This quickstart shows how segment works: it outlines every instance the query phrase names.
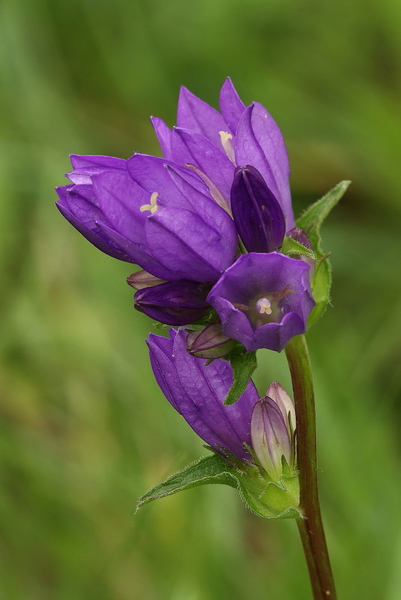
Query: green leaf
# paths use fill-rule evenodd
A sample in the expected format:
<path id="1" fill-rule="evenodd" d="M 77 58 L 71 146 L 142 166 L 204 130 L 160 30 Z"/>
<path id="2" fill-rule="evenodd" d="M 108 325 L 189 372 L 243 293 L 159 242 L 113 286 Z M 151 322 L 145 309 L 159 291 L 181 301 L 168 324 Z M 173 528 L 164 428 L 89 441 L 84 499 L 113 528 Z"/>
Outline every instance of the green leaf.
<path id="1" fill-rule="evenodd" d="M 140 498 L 137 505 L 137 510 L 147 503 L 176 493 L 180 491 L 208 484 L 221 484 L 230 486 L 238 491 L 244 504 L 256 515 L 266 518 L 299 518 L 301 514 L 298 508 L 299 498 L 298 475 L 282 476 L 279 482 L 265 481 L 261 476 L 257 467 L 244 463 L 244 472 L 229 464 L 221 455 L 215 454 L 214 455 L 199 459 L 163 482 L 153 487 Z"/>
<path id="2" fill-rule="evenodd" d="M 280 252 L 286 255 L 298 255 L 305 256 L 314 260 L 317 258 L 314 252 L 310 250 L 294 239 L 290 237 L 285 237 L 282 245 L 280 248 Z"/>
<path id="3" fill-rule="evenodd" d="M 316 264 L 311 283 L 312 291 L 316 304 L 309 317 L 308 322 L 309 327 L 316 323 L 318 319 L 322 316 L 330 301 L 330 292 L 332 280 L 332 273 L 329 259 L 329 255 L 324 253 L 322 248 L 320 230 L 322 223 L 344 194 L 351 182 L 349 181 L 342 181 L 330 191 L 322 198 L 308 208 L 297 221 L 297 226 L 307 233 L 316 255 Z"/>
<path id="4" fill-rule="evenodd" d="M 238 346 L 223 358 L 231 363 L 233 370 L 233 384 L 229 390 L 224 402 L 225 405 L 230 405 L 236 402 L 244 392 L 254 371 L 257 367 L 256 351 L 252 352 L 245 352 L 243 346 Z"/>
<path id="5" fill-rule="evenodd" d="M 214 454 L 214 455 L 202 458 L 192 463 L 182 470 L 171 476 L 163 482 L 153 487 L 140 498 L 137 505 L 137 510 L 145 504 L 157 499 L 171 495 L 183 490 L 189 489 L 208 484 L 224 484 L 236 488 L 236 481 L 230 471 L 231 467 L 228 464 L 221 456 Z"/>

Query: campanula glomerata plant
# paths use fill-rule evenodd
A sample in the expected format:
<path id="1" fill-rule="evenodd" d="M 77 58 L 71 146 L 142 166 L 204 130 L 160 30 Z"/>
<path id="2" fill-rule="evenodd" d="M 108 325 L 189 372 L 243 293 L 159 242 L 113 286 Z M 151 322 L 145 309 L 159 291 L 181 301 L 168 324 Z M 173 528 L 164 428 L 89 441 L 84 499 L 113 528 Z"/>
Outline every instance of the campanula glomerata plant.
<path id="1" fill-rule="evenodd" d="M 139 266 L 126 280 L 135 291 L 135 308 L 157 322 L 162 329 L 171 326 L 167 336 L 150 334 L 147 343 L 154 377 L 169 402 L 204 442 L 210 453 L 144 494 L 137 506 L 182 490 L 210 483 L 229 485 L 238 491 L 245 505 L 261 518 L 296 518 L 303 544 L 315 600 L 336 598 L 318 499 L 314 396 L 311 369 L 304 333 L 318 321 L 330 300 L 331 272 L 328 256 L 321 247 L 320 225 L 347 189 L 349 182 L 341 182 L 294 221 L 289 182 L 289 162 L 283 136 L 272 116 L 258 101 L 245 106 L 228 77 L 220 90 L 220 112 L 182 87 L 178 101 L 177 126 L 170 129 L 162 119 L 151 118 L 164 157 L 135 153 L 128 160 L 105 156 L 71 156 L 72 170 L 67 174 L 70 184 L 57 188 L 59 211 L 84 237 L 109 256 Z M 278 382 L 271 382 L 264 397 L 259 395 L 251 378 L 257 366 L 256 350 L 263 349 L 286 353 L 293 385 L 294 402 Z"/>

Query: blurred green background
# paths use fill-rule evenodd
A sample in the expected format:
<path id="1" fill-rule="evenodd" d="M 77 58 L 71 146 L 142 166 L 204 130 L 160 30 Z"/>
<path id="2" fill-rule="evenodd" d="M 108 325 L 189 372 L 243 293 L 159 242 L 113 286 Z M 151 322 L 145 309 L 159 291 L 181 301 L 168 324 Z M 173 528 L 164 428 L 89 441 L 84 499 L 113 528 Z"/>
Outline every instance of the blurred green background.
<path id="1" fill-rule="evenodd" d="M 341 179 L 353 179 L 353 185 L 324 228 L 325 250 L 331 250 L 334 269 L 333 306 L 309 336 L 317 390 L 321 494 L 324 517 L 340 599 L 397 600 L 401 597 L 401 491 L 400 398 L 401 318 L 400 237 L 401 27 L 398 0 L 337 0 L 193 0 L 3 0 L 0 8 L 1 112 L 0 211 L 1 334 L 0 515 L 0 600 L 249 600 L 310 600 L 309 584 L 295 522 L 264 521 L 247 512 L 234 491 L 218 486 L 189 491 L 146 507 L 134 517 L 135 500 L 150 486 L 205 453 L 199 440 L 167 403 L 152 379 L 144 339 L 153 325 L 133 309 L 132 291 L 124 282 L 132 267 L 103 255 L 77 234 L 55 209 L 53 186 L 65 184 L 69 153 L 102 154 L 128 157 L 135 151 L 159 153 L 148 116 L 154 114 L 174 124 L 177 95 L 181 83 L 216 107 L 219 87 L 229 74 L 246 103 L 257 99 L 266 105 L 283 129 L 290 154 L 294 202 L 297 213 Z M 290 385 L 284 356 L 261 352 L 257 382 L 261 393 L 273 378 Z"/>

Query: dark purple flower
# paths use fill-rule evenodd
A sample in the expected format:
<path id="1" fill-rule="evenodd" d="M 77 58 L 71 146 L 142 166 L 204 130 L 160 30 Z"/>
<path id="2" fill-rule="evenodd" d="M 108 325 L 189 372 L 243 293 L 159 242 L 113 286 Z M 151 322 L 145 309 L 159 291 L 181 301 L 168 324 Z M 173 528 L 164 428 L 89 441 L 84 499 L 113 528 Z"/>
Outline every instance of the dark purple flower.
<path id="1" fill-rule="evenodd" d="M 137 154 L 128 161 L 109 157 L 95 156 L 71 156 L 74 169 L 68 176 L 74 184 L 57 188 L 60 200 L 57 204 L 63 215 L 90 241 L 104 252 L 121 260 L 136 263 L 151 274 L 163 280 L 175 280 L 186 279 L 197 281 L 214 282 L 234 260 L 237 246 L 237 234 L 231 218 L 214 200 L 201 180 L 188 169 L 177 167 L 163 159 Z"/>
<path id="2" fill-rule="evenodd" d="M 251 381 L 244 393 L 235 404 L 223 407 L 223 402 L 232 383 L 232 369 L 228 362 L 218 358 L 207 366 L 205 360 L 191 356 L 186 349 L 186 332 L 171 330 L 171 339 L 151 334 L 147 340 L 152 368 L 158 384 L 171 404 L 184 418 L 196 433 L 209 445 L 221 453 L 223 447 L 239 459 L 252 460 L 243 443 L 250 445 L 251 441 L 250 428 L 252 410 L 258 399 L 258 392 Z"/>
<path id="3" fill-rule="evenodd" d="M 166 158 L 182 165 L 187 164 L 192 166 L 209 187 L 210 192 L 221 206 L 221 196 L 229 204 L 231 184 L 234 176 L 235 166 L 251 165 L 259 171 L 271 193 L 280 204 L 285 218 L 286 230 L 291 229 L 294 225 L 289 184 L 289 162 L 283 137 L 279 128 L 273 118 L 261 104 L 254 102 L 247 107 L 241 101 L 230 79 L 228 77 L 220 90 L 220 113 L 185 88 L 181 89 L 178 105 L 177 126 L 171 131 L 161 119 L 153 119 L 153 125 Z"/>
<path id="4" fill-rule="evenodd" d="M 279 203 L 269 189 L 260 173 L 253 166 L 237 167 L 231 190 L 231 207 L 237 230 L 248 252 L 271 252 L 278 249 L 282 244 L 285 233 L 285 222 L 284 215 Z"/>
<path id="5" fill-rule="evenodd" d="M 169 325 L 180 326 L 195 322 L 203 317 L 210 309 L 210 305 L 206 302 L 206 298 L 210 289 L 210 285 L 187 280 L 181 280 L 179 281 L 166 282 L 155 286 L 144 288 L 136 292 L 134 297 L 136 309 L 152 318 Z"/>
<path id="6" fill-rule="evenodd" d="M 289 340 L 294 336 L 305 332 L 307 318 L 314 305 L 309 282 L 309 266 L 305 263 L 276 252 L 267 254 L 251 253 L 240 256 L 237 260 L 222 276 L 212 289 L 207 299 L 219 314 L 225 334 L 243 344 L 248 352 L 263 347 L 280 352 Z"/>

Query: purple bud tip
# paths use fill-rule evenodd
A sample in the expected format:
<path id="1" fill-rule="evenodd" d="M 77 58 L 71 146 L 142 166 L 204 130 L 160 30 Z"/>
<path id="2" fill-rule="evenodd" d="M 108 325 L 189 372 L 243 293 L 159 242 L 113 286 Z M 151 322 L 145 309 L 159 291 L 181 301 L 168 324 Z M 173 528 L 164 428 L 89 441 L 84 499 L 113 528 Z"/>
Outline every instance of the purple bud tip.
<path id="1" fill-rule="evenodd" d="M 299 243 L 309 250 L 313 251 L 312 245 L 306 233 L 301 229 L 296 227 L 288 231 L 286 235 Z M 315 267 L 315 261 L 311 258 L 306 256 L 293 254 L 288 254 L 293 258 L 304 261 L 310 268 L 310 278 L 313 275 Z"/>
<path id="2" fill-rule="evenodd" d="M 253 410 L 251 420 L 251 432 L 252 446 L 256 456 L 262 466 L 270 478 L 277 481 L 283 473 L 283 468 L 282 457 L 290 466 L 292 461 L 292 449 L 291 438 L 281 411 L 275 402 L 270 397 L 265 397 L 256 403 Z"/>
<path id="3" fill-rule="evenodd" d="M 267 389 L 266 396 L 272 399 L 276 404 L 280 410 L 282 414 L 290 435 L 292 435 L 295 430 L 296 426 L 296 417 L 294 404 L 289 395 L 281 384 L 277 382 L 272 382 Z"/>
<path id="4" fill-rule="evenodd" d="M 307 249 L 312 251 L 313 249 L 310 241 L 306 233 L 301 229 L 297 227 L 295 227 L 288 231 L 286 235 L 290 237 L 307 248 Z"/>
<path id="5" fill-rule="evenodd" d="M 136 309 L 146 314 L 150 317 L 165 324 L 177 326 L 190 324 L 202 318 L 207 313 L 209 306 L 206 299 L 210 286 L 192 281 L 182 280 L 178 281 L 168 282 L 150 287 L 144 288 L 136 292 L 134 297 Z"/>
<path id="6" fill-rule="evenodd" d="M 285 218 L 280 205 L 276 198 L 257 169 L 248 165 L 236 169 L 231 190 L 231 206 L 235 223 L 239 234 L 245 246 L 249 252 L 272 252 L 281 246 L 285 233 Z"/>
<path id="7" fill-rule="evenodd" d="M 224 357 L 234 348 L 236 342 L 224 334 L 220 323 L 212 324 L 200 331 L 193 331 L 189 333 L 186 342 L 187 351 L 192 355 L 199 358 L 212 359 Z"/>

